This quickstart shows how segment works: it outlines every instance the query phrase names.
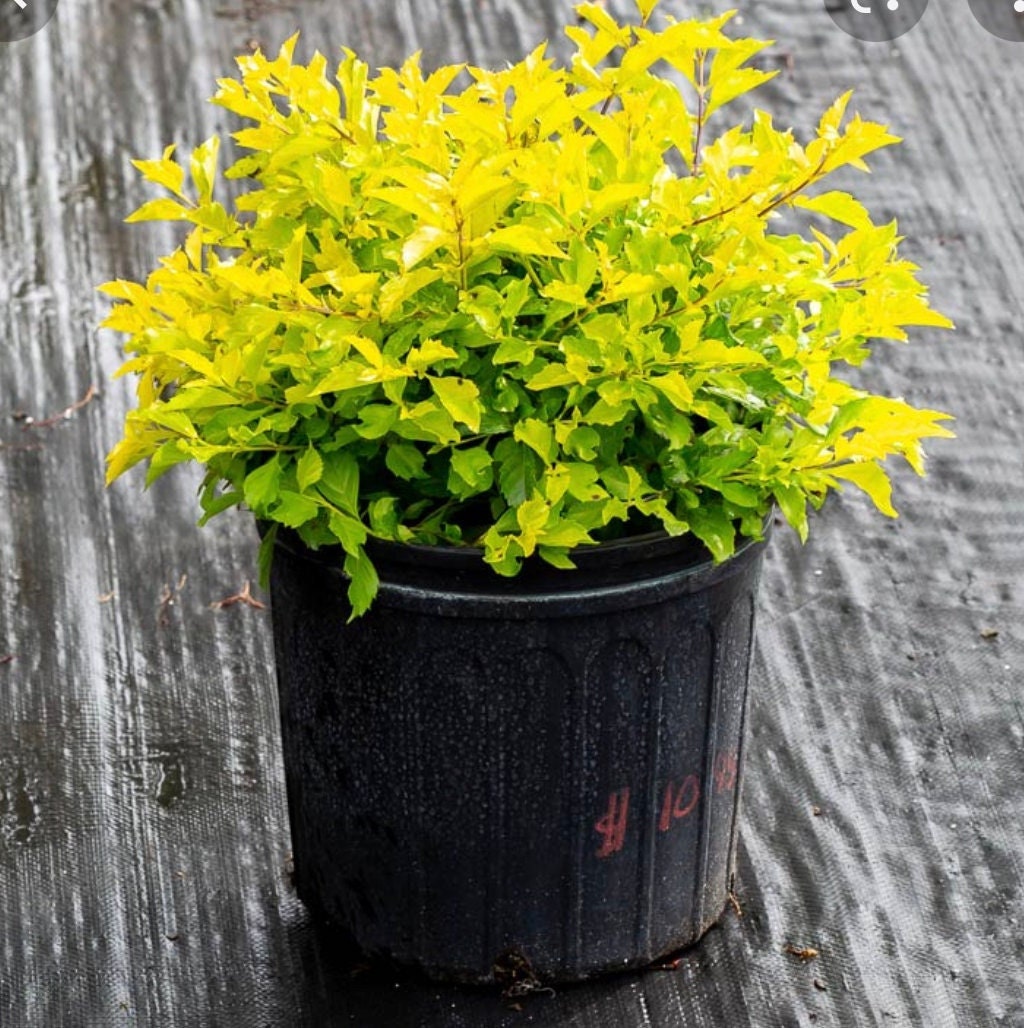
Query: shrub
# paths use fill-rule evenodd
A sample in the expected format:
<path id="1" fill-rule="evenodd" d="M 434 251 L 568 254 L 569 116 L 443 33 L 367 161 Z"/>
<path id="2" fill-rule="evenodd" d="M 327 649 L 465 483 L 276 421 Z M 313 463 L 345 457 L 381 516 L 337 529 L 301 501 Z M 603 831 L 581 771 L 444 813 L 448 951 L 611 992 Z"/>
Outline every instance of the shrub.
<path id="1" fill-rule="evenodd" d="M 251 123 L 233 136 L 245 154 L 223 174 L 250 184 L 229 209 L 214 198 L 220 140 L 212 137 L 181 164 L 170 146 L 161 159 L 133 163 L 169 196 L 145 203 L 128 221 L 169 220 L 192 226 L 185 239 L 142 284 L 118 280 L 101 288 L 118 300 L 104 324 L 129 335 L 123 372 L 138 375 L 138 403 L 109 459 L 109 480 L 147 459 L 149 483 L 181 461 L 204 464 L 203 520 L 244 502 L 260 520 L 294 529 L 309 546 L 341 544 L 354 612 L 366 610 L 378 586 L 366 539 L 479 546 L 496 572 L 513 576 L 526 556 L 570 568 L 574 548 L 650 528 L 697 535 L 719 562 L 731 556 L 739 536 L 758 537 L 772 505 L 805 537 L 808 507 L 848 482 L 866 491 L 881 511 L 894 516 L 884 458 L 899 453 L 921 474 L 923 438 L 951 434 L 939 424 L 946 415 L 855 388 L 834 374 L 837 366 L 861 364 L 873 339 L 904 340 L 907 325 L 949 326 L 930 306 L 913 264 L 899 258 L 896 224 L 877 225 L 851 194 L 816 188 L 830 173 L 898 140 L 881 125 L 845 115 L 848 93 L 826 111 L 806 145 L 758 109 L 749 123 L 709 131 L 720 108 L 773 76 L 748 63 L 768 44 L 725 34 L 728 16 L 651 25 L 653 0 L 638 0 L 640 25 L 621 25 L 594 3 L 576 7 L 581 23 L 565 29 L 576 50 L 566 68 L 546 58 L 544 46 L 500 71 L 456 65 L 425 73 L 417 56 L 375 75 L 348 50 L 331 78 L 323 55 L 297 64 L 292 37 L 272 61 L 260 53 L 238 58 L 241 79 L 222 79 L 213 101 Z M 786 207 L 808 211 L 805 231 L 772 232 L 773 220 Z M 264 569 L 273 545 L 272 528 L 260 554 Z"/>

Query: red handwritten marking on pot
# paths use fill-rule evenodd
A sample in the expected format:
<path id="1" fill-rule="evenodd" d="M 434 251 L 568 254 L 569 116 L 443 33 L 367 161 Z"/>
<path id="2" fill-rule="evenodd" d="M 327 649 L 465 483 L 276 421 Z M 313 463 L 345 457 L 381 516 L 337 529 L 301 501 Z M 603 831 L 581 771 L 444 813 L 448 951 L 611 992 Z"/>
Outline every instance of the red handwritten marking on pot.
<path id="1" fill-rule="evenodd" d="M 604 814 L 594 823 L 594 828 L 601 838 L 601 843 L 596 852 L 596 857 L 605 858 L 621 851 L 625 844 L 628 824 L 630 788 L 624 787 L 609 794 Z M 658 832 L 667 832 L 675 823 L 691 815 L 699 803 L 702 789 L 700 776 L 691 773 L 680 780 L 667 782 L 664 789 L 657 825 Z M 715 794 L 733 790 L 738 781 L 738 754 L 734 749 L 716 752 L 711 771 L 711 790 Z"/>
<path id="2" fill-rule="evenodd" d="M 736 751 L 723 751 L 716 754 L 713 767 L 714 788 L 716 793 L 733 789 L 736 784 L 738 770 L 737 755 Z"/>
<path id="3" fill-rule="evenodd" d="M 623 849 L 627 825 L 630 793 L 629 787 L 611 792 L 606 812 L 595 824 L 595 829 L 602 837 L 602 844 L 595 854 L 600 858 L 605 858 Z"/>
<path id="4" fill-rule="evenodd" d="M 666 832 L 672 825 L 673 821 L 685 818 L 695 809 L 700 796 L 700 784 L 699 779 L 695 774 L 690 774 L 677 785 L 673 782 L 668 782 L 665 789 L 662 807 L 658 825 L 659 831 Z"/>

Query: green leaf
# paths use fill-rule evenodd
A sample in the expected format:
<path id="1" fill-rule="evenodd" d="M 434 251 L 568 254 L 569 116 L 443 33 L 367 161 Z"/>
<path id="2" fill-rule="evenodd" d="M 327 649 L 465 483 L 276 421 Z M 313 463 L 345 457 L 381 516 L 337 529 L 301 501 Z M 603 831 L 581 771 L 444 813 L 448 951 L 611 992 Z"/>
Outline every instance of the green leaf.
<path id="1" fill-rule="evenodd" d="M 677 410 L 686 413 L 692 411 L 693 401 L 693 393 L 689 385 L 682 375 L 676 372 L 672 372 L 667 374 L 655 376 L 650 379 L 650 384 L 667 398 Z"/>
<path id="2" fill-rule="evenodd" d="M 319 491 L 329 502 L 342 511 L 354 515 L 358 514 L 360 472 L 358 462 L 352 454 L 341 451 L 324 454 L 322 461 L 322 472 L 317 482 Z"/>
<path id="3" fill-rule="evenodd" d="M 304 495 L 290 490 L 281 490 L 280 501 L 273 510 L 272 515 L 274 519 L 291 528 L 297 528 L 309 521 L 314 520 L 318 514 L 319 508 L 315 501 Z"/>
<path id="4" fill-rule="evenodd" d="M 345 559 L 344 570 L 350 581 L 347 596 L 352 609 L 350 622 L 363 615 L 369 608 L 379 589 L 379 579 L 375 568 L 365 551 L 360 548 L 357 552 L 348 554 Z"/>
<path id="5" fill-rule="evenodd" d="M 424 472 L 425 458 L 421 452 L 416 446 L 406 443 L 394 443 L 389 446 L 385 458 L 386 465 L 391 472 L 401 479 L 409 481 L 420 478 L 426 477 Z"/>
<path id="6" fill-rule="evenodd" d="M 453 451 L 451 459 L 451 468 L 465 486 L 460 486 L 456 482 L 454 491 L 464 498 L 488 490 L 493 482 L 493 458 L 483 445 L 466 449 Z M 449 480 L 450 488 L 453 483 Z"/>
<path id="7" fill-rule="evenodd" d="M 359 436 L 365 439 L 378 439 L 384 437 L 394 426 L 399 418 L 399 409 L 396 405 L 384 404 L 372 404 L 363 407 L 360 412 L 360 423 L 354 427 Z"/>
<path id="8" fill-rule="evenodd" d="M 150 485 L 172 467 L 192 458 L 188 445 L 181 439 L 173 439 L 163 443 L 151 458 L 146 477 L 146 487 Z"/>
<path id="9" fill-rule="evenodd" d="M 745 508 L 759 508 L 762 504 L 759 491 L 743 483 L 728 481 L 720 481 L 718 485 L 718 489 L 726 500 L 738 507 Z"/>
<path id="10" fill-rule="evenodd" d="M 479 400 L 479 389 L 474 383 L 466 379 L 447 377 L 429 379 L 439 400 L 454 420 L 465 424 L 474 432 L 479 431 L 482 409 Z"/>
<path id="11" fill-rule="evenodd" d="M 528 364 L 533 360 L 535 353 L 535 347 L 526 340 L 518 338 L 507 338 L 501 342 L 494 354 L 493 359 L 494 363 L 499 365 L 513 363 Z"/>
<path id="12" fill-rule="evenodd" d="M 561 519 L 554 525 L 545 529 L 541 537 L 544 546 L 551 546 L 561 548 L 570 549 L 593 542 L 592 538 L 583 526 L 569 519 Z"/>
<path id="13" fill-rule="evenodd" d="M 333 510 L 329 515 L 328 522 L 331 533 L 348 553 L 355 553 L 366 542 L 367 536 L 366 530 L 362 523 L 356 518 Z"/>
<path id="14" fill-rule="evenodd" d="M 779 507 L 787 521 L 797 532 L 801 541 L 806 542 L 808 535 L 807 501 L 803 491 L 794 486 L 779 486 L 774 489 L 774 495 Z"/>
<path id="15" fill-rule="evenodd" d="M 550 546 L 542 543 L 538 546 L 537 551 L 538 555 L 549 564 L 560 569 L 567 570 L 574 570 L 577 566 L 568 555 L 569 551 L 567 547 Z"/>
<path id="16" fill-rule="evenodd" d="M 495 452 L 495 458 L 499 465 L 499 483 L 502 494 L 510 507 L 516 507 L 525 502 L 532 493 L 542 474 L 542 465 L 534 452 L 527 447 L 506 439 L 498 447 Z"/>
<path id="17" fill-rule="evenodd" d="M 460 433 L 448 411 L 444 409 L 436 398 L 431 398 L 404 412 L 402 417 L 394 426 L 393 431 L 407 440 L 449 445 L 460 441 Z"/>
<path id="18" fill-rule="evenodd" d="M 690 528 L 709 550 L 717 564 L 727 559 L 735 552 L 735 529 L 733 524 L 721 508 L 708 504 L 687 512 L 687 516 Z"/>
<path id="19" fill-rule="evenodd" d="M 569 434 L 565 444 L 567 452 L 583 461 L 590 461 L 594 459 L 601 441 L 601 437 L 595 429 L 585 426 L 580 426 L 573 429 Z"/>
<path id="20" fill-rule="evenodd" d="M 535 418 L 526 418 L 515 425 L 513 433 L 515 439 L 528 445 L 548 464 L 553 463 L 558 455 L 558 447 L 552 427 L 548 424 Z"/>
<path id="21" fill-rule="evenodd" d="M 305 491 L 320 480 L 324 469 L 323 461 L 319 453 L 310 446 L 298 460 L 296 473 L 300 491 Z"/>
<path id="22" fill-rule="evenodd" d="M 270 585 L 270 575 L 278 529 L 278 524 L 273 524 L 266 531 L 263 536 L 259 547 L 257 560 L 259 585 L 266 590 Z"/>
<path id="23" fill-rule="evenodd" d="M 563 364 L 552 363 L 543 368 L 526 382 L 526 386 L 531 390 L 538 391 L 553 387 L 573 385 L 577 383 L 576 376 L 570 373 Z"/>
<path id="24" fill-rule="evenodd" d="M 242 493 L 231 491 L 219 494 L 212 490 L 208 493 L 205 489 L 201 498 L 201 505 L 204 512 L 198 523 L 200 527 L 204 526 L 216 515 L 226 510 L 239 505 L 244 499 Z M 219 483 L 215 480 L 209 484 L 215 487 Z"/>
<path id="25" fill-rule="evenodd" d="M 270 505 L 279 498 L 280 492 L 281 467 L 277 455 L 248 474 L 243 482 L 243 492 L 246 503 L 258 516 L 262 516 Z"/>
<path id="26" fill-rule="evenodd" d="M 397 539 L 401 537 L 397 500 L 392 496 L 385 496 L 370 502 L 367 511 L 370 527 L 375 535 L 390 539 Z"/>
<path id="27" fill-rule="evenodd" d="M 524 555 L 523 550 L 516 539 L 509 535 L 499 532 L 496 525 L 492 527 L 485 536 L 485 554 L 484 559 L 496 573 L 506 577 L 514 576 L 520 569 Z"/>

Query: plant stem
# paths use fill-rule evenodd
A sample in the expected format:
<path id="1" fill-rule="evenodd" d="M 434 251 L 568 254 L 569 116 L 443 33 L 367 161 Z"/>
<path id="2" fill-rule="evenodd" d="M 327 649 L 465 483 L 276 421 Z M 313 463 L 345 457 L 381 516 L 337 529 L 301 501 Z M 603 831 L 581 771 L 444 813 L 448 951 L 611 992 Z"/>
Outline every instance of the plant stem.
<path id="1" fill-rule="evenodd" d="M 706 99 L 705 94 L 705 67 L 706 51 L 698 50 L 695 55 L 695 76 L 697 80 L 697 121 L 694 145 L 692 167 L 692 175 L 696 176 L 699 172 L 700 166 L 700 155 L 705 116 Z"/>
<path id="2" fill-rule="evenodd" d="M 830 153 L 826 153 L 812 172 L 796 186 L 786 192 L 768 204 L 758 212 L 758 217 L 763 217 L 772 210 L 783 204 L 813 183 L 819 177 Z"/>

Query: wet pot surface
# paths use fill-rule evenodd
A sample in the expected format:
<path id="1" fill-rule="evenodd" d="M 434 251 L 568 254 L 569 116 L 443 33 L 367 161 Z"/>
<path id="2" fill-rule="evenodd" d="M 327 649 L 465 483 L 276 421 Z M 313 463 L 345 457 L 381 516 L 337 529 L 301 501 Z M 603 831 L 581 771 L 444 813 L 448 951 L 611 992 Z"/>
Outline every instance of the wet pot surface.
<path id="1" fill-rule="evenodd" d="M 534 566 L 516 580 L 500 579 L 471 552 L 420 547 L 380 546 L 374 555 L 383 584 L 371 612 L 349 625 L 344 579 L 332 554 L 310 552 L 286 533 L 278 541 L 272 575 L 272 596 L 285 761 L 297 886 L 307 905 L 347 929 L 361 949 L 420 966 L 431 976 L 484 982 L 518 971 L 543 980 L 573 979 L 644 963 L 694 941 L 718 918 L 727 900 L 734 853 L 746 688 L 753 629 L 754 597 L 764 544 L 749 544 L 718 568 L 693 543 L 652 536 L 587 552 L 576 573 Z"/>

